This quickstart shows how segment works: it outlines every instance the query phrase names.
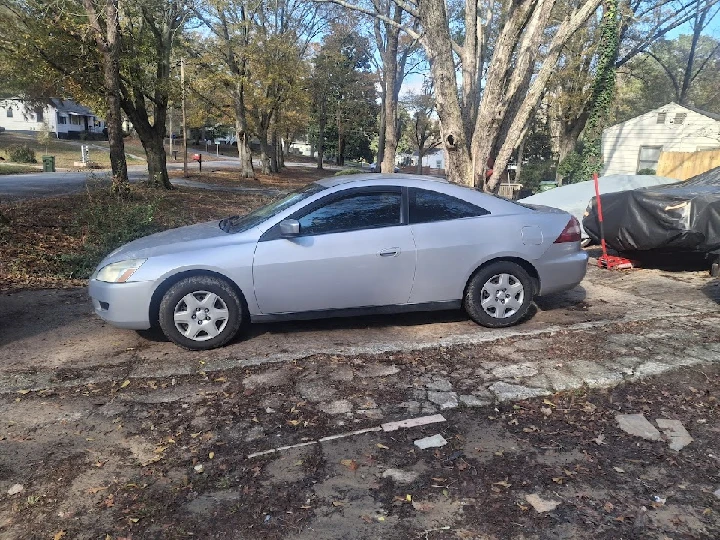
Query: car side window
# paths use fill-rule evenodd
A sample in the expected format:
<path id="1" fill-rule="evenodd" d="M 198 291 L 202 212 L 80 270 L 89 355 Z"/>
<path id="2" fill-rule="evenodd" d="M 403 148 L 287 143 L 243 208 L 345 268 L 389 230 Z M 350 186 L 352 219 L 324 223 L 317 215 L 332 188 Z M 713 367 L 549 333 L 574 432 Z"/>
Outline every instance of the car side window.
<path id="1" fill-rule="evenodd" d="M 397 192 L 369 192 L 355 194 L 335 200 L 299 218 L 300 226 L 300 232 L 301 236 L 315 235 L 401 225 L 401 194 Z"/>
<path id="2" fill-rule="evenodd" d="M 414 188 L 409 191 L 409 222 L 413 224 L 434 222 L 481 216 L 489 214 L 487 210 L 468 202 L 449 195 L 437 192 Z"/>

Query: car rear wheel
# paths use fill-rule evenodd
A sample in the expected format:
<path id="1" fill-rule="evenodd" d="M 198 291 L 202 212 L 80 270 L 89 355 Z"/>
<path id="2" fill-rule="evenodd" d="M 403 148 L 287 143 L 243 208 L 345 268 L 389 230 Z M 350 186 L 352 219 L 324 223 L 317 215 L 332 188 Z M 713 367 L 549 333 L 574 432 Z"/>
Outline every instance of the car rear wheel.
<path id="1" fill-rule="evenodd" d="M 233 287 L 223 279 L 210 276 L 193 276 L 178 281 L 164 295 L 159 308 L 159 320 L 163 333 L 172 341 L 182 347 L 192 350 L 207 350 L 222 346 L 236 335 L 244 319 L 244 311 L 242 302 Z"/>
<path id="2" fill-rule="evenodd" d="M 526 315 L 533 299 L 534 290 L 532 280 L 526 271 L 518 264 L 507 261 L 500 261 L 489 265 L 478 271 L 471 279 L 466 291 L 464 299 L 464 307 L 469 316 L 477 323 L 483 326 L 494 328 L 505 327 L 515 324 Z"/>

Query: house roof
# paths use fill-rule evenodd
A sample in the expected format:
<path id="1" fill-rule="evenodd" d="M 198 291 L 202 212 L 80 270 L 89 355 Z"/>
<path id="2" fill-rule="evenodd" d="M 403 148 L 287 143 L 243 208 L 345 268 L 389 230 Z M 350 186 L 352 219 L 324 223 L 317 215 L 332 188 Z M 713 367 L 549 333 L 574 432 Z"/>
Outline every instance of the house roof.
<path id="1" fill-rule="evenodd" d="M 86 116 L 94 116 L 94 113 L 90 109 L 71 100 L 65 100 L 58 98 L 51 98 L 47 101 L 59 112 L 62 112 L 70 114 L 74 114 Z"/>
<path id="2" fill-rule="evenodd" d="M 608 127 L 605 129 L 609 129 L 626 124 L 632 124 L 644 118 L 653 116 L 660 112 L 667 112 L 667 108 L 680 109 L 699 114 L 714 120 L 720 121 L 720 114 L 717 114 L 702 110 L 686 105 L 681 105 L 671 101 L 670 103 L 652 110 L 645 113 Z"/>

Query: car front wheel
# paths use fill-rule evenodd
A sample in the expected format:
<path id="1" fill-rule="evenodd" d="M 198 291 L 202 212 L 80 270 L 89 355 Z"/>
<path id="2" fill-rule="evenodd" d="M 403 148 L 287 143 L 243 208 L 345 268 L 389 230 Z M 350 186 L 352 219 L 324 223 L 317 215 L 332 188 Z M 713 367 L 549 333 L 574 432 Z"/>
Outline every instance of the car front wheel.
<path id="1" fill-rule="evenodd" d="M 238 295 L 231 285 L 223 279 L 210 276 L 192 276 L 176 282 L 164 295 L 159 308 L 159 320 L 161 328 L 166 337 L 181 347 L 192 350 L 207 350 L 222 346 L 236 335 L 243 321 L 244 315 L 243 305 Z"/>
<path id="2" fill-rule="evenodd" d="M 464 307 L 469 316 L 477 323 L 483 326 L 494 328 L 511 326 L 521 320 L 527 313 L 533 299 L 533 283 L 527 272 L 518 264 L 507 261 L 499 261 L 479 270 L 471 279 L 466 291 L 464 299 Z"/>

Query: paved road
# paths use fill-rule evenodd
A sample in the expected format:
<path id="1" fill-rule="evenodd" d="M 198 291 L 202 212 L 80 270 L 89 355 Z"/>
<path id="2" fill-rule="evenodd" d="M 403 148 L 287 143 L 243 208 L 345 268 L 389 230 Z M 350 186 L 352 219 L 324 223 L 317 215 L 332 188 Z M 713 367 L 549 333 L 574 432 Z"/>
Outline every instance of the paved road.
<path id="1" fill-rule="evenodd" d="M 91 178 L 102 179 L 109 179 L 109 170 L 96 170 L 94 171 L 76 171 L 7 175 L 0 175 L 0 200 L 7 197 L 20 198 L 42 197 L 76 192 L 85 189 L 86 181 Z M 240 191 L 255 192 L 272 195 L 277 194 L 279 190 L 257 188 L 216 186 L 184 179 L 174 178 L 172 184 L 221 191 Z M 239 165 L 239 159 L 228 156 L 216 157 L 213 153 L 200 152 L 212 157 L 214 161 L 205 161 L 205 168 L 235 170 Z M 147 178 L 147 165 L 130 165 L 127 170 L 131 182 L 137 182 Z M 314 167 L 314 164 L 287 162 L 286 167 Z M 169 170 L 179 170 L 183 167 L 182 163 L 169 162 L 167 166 Z M 193 163 L 188 167 L 192 172 L 197 168 L 197 164 Z M 326 166 L 330 171 L 338 167 Z M 259 162 L 254 165 L 259 166 Z"/>

